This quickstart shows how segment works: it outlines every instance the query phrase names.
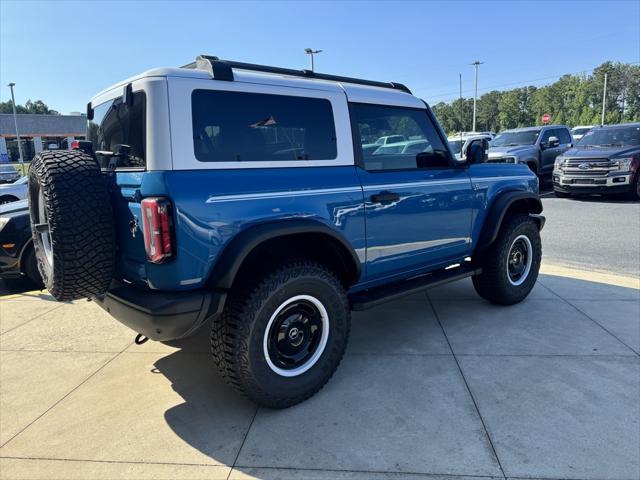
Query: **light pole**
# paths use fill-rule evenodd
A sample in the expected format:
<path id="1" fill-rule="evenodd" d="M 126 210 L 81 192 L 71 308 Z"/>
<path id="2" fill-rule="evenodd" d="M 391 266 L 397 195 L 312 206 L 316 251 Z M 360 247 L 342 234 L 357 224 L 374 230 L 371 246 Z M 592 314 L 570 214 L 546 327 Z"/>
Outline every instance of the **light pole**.
<path id="1" fill-rule="evenodd" d="M 19 133 L 17 118 L 15 101 L 13 87 L 16 85 L 13 82 L 8 84 L 11 91 L 12 105 L 15 128 L 18 146 L 19 156 L 19 161 L 22 165 L 24 163 L 21 143 L 21 139 Z"/>
<path id="2" fill-rule="evenodd" d="M 476 132 L 476 112 L 477 96 L 478 74 L 478 69 L 479 65 L 484 63 L 477 60 L 476 61 L 471 64 L 471 65 L 475 67 L 475 83 L 474 90 L 473 113 L 473 120 L 472 131 Z"/>
<path id="3" fill-rule="evenodd" d="M 310 69 L 313 73 L 314 69 L 314 54 L 317 54 L 322 52 L 322 50 L 314 50 L 310 48 L 305 48 L 304 52 L 310 56 Z"/>
<path id="4" fill-rule="evenodd" d="M 601 125 L 605 125 L 605 119 L 606 101 L 607 81 L 607 74 L 605 71 L 604 78 L 603 99 L 602 112 L 601 121 Z"/>

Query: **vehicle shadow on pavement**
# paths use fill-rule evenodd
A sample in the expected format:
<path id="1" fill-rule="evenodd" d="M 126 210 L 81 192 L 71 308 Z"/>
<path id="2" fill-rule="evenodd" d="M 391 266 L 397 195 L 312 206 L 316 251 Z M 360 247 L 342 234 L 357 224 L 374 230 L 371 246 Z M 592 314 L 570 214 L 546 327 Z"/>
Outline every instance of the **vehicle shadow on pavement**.
<path id="1" fill-rule="evenodd" d="M 39 289 L 34 290 L 34 285 L 29 280 L 21 278 L 22 279 L 0 280 L 0 299 L 11 296 L 27 296 L 30 298 L 38 299 L 48 301 L 56 301 L 48 292 L 46 289 L 39 290 Z"/>
<path id="2" fill-rule="evenodd" d="M 400 471 L 426 474 L 495 475 L 496 455 L 507 476 L 587 477 L 590 472 L 601 478 L 633 476 L 640 466 L 634 447 L 637 443 L 637 369 L 640 352 L 640 289 L 550 275 L 543 275 L 528 300 L 511 307 L 496 307 L 478 298 L 468 280 L 439 287 L 408 301 L 399 300 L 354 316 L 351 343 L 336 375 L 316 396 L 297 406 L 279 412 L 256 407 L 227 386 L 217 374 L 209 353 L 208 328 L 203 328 L 193 337 L 171 345 L 180 349 L 158 359 L 153 366 L 169 380 L 184 402 L 165 411 L 166 423 L 181 440 L 217 462 L 240 469 L 260 478 L 278 478 L 279 469 L 327 469 L 378 472 Z M 430 346 L 421 352 L 418 340 L 407 347 L 406 331 L 428 331 Z M 487 448 L 487 435 L 496 451 Z M 564 438 L 577 438 L 578 442 L 565 442 Z M 557 387 L 566 383 L 571 389 Z"/>

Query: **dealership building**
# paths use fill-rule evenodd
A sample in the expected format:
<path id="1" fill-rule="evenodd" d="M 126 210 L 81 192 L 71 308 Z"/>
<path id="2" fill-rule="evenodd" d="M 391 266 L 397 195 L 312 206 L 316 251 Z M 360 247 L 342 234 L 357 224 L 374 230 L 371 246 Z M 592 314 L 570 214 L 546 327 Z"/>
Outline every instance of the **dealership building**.
<path id="1" fill-rule="evenodd" d="M 62 115 L 17 114 L 18 131 L 20 135 L 25 163 L 29 162 L 40 151 L 50 149 L 68 149 L 73 139 L 85 139 L 86 135 L 87 121 L 86 115 L 82 114 Z M 0 114 L 0 162 L 19 162 L 19 153 L 14 118 L 13 114 Z"/>

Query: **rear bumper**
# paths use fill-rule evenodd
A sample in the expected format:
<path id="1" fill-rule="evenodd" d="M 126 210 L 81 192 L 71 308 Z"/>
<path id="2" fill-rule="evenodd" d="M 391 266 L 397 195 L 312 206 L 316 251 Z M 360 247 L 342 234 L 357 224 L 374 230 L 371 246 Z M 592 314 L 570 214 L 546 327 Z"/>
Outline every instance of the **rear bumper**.
<path id="1" fill-rule="evenodd" d="M 153 340 L 164 341 L 173 340 L 189 336 L 208 320 L 221 312 L 226 298 L 226 292 L 202 290 L 175 292 L 144 290 L 133 286 L 115 282 L 104 296 L 93 298 L 96 303 L 116 319 L 133 330 Z"/>

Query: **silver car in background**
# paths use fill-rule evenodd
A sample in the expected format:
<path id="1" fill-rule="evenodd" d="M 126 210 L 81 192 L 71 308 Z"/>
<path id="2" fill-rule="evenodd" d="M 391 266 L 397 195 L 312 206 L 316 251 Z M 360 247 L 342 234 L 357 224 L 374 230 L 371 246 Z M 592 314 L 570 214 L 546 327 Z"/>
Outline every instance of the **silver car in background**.
<path id="1" fill-rule="evenodd" d="M 0 204 L 4 204 L 28 198 L 27 197 L 27 189 L 28 185 L 27 183 L 28 177 L 24 176 L 12 183 L 0 185 Z"/>
<path id="2" fill-rule="evenodd" d="M 11 183 L 15 181 L 21 177 L 21 173 L 16 170 L 13 166 L 9 164 L 0 165 L 0 184 Z"/>

